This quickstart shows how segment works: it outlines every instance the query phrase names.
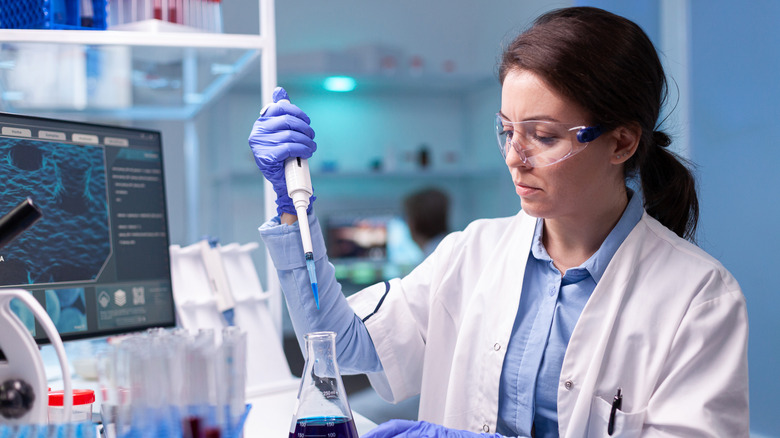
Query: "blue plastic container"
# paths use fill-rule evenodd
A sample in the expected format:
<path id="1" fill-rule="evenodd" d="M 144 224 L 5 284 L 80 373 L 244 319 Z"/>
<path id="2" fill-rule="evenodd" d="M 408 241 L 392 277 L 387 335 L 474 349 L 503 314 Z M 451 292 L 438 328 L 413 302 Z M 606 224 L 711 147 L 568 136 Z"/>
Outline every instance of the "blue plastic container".
<path id="1" fill-rule="evenodd" d="M 105 30 L 107 26 L 107 0 L 90 0 L 92 5 L 92 15 L 82 14 L 81 0 L 0 0 L 0 28 L 13 29 L 60 29 L 83 30 Z"/>

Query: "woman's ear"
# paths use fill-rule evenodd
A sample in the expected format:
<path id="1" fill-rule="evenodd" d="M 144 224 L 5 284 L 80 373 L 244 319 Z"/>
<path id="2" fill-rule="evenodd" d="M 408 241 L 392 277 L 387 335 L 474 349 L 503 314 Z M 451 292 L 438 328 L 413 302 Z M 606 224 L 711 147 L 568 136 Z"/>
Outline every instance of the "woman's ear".
<path id="1" fill-rule="evenodd" d="M 611 154 L 611 162 L 614 164 L 621 164 L 627 161 L 636 151 L 641 138 L 642 130 L 638 123 L 632 123 L 613 129 L 612 134 L 615 140 Z"/>

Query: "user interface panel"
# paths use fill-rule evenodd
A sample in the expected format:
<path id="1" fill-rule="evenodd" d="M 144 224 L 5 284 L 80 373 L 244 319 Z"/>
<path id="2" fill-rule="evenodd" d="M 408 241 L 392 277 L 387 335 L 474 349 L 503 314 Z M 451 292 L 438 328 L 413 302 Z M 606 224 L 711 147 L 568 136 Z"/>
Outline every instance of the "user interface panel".
<path id="1" fill-rule="evenodd" d="M 160 132 L 6 114 L 0 113 L 0 217 L 29 196 L 43 213 L 43 217 L 23 234 L 0 250 L 0 289 L 17 288 L 28 290 L 46 309 L 63 339 L 79 339 L 140 330 L 150 327 L 170 327 L 176 323 L 171 284 L 161 140 Z M 28 309 L 16 301 L 11 305 L 39 343 L 47 342 L 45 334 Z"/>

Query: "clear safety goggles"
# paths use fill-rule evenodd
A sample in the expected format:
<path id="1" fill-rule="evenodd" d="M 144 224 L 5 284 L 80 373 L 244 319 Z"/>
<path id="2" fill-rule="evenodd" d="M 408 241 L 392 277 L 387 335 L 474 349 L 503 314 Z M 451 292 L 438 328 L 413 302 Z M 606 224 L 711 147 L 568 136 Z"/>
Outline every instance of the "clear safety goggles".
<path id="1" fill-rule="evenodd" d="M 505 160 L 510 146 L 514 148 L 524 163 L 536 168 L 549 166 L 560 162 L 575 155 L 585 149 L 589 143 L 599 137 L 603 132 L 600 126 L 576 126 L 553 122 L 543 121 L 532 121 L 512 122 L 497 113 L 495 121 L 495 126 L 499 148 Z"/>

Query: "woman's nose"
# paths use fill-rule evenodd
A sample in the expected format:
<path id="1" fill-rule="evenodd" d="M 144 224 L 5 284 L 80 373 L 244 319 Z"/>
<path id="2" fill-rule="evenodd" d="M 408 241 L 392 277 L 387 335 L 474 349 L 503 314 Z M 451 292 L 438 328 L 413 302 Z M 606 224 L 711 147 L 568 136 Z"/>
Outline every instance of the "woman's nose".
<path id="1" fill-rule="evenodd" d="M 516 144 L 512 144 L 511 147 L 507 147 L 507 152 L 505 160 L 507 166 L 512 167 L 525 167 L 530 168 L 532 167 L 528 161 L 528 158 L 523 150 Z"/>

